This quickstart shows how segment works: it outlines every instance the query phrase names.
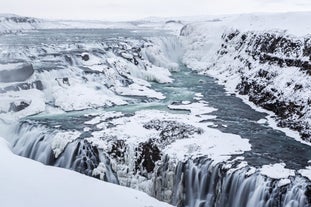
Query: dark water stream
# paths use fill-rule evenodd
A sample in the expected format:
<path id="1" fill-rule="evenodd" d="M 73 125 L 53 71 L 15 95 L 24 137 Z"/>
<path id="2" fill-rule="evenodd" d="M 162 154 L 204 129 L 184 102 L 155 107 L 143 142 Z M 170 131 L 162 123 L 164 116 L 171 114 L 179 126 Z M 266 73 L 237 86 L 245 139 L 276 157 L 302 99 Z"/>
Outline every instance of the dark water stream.
<path id="1" fill-rule="evenodd" d="M 236 134 L 248 139 L 252 146 L 252 150 L 244 153 L 245 160 L 250 164 L 257 167 L 263 165 L 284 162 L 288 168 L 295 169 L 299 169 L 304 168 L 309 160 L 311 160 L 311 146 L 300 143 L 293 138 L 287 136 L 284 132 L 274 129 L 267 124 L 261 124 L 256 122 L 264 118 L 268 115 L 265 113 L 259 112 L 253 109 L 239 98 L 233 95 L 228 95 L 223 86 L 219 85 L 216 80 L 210 77 L 200 75 L 186 68 L 182 68 L 181 72 L 174 74 L 175 83 L 166 86 L 158 85 L 156 86 L 168 97 L 175 97 L 181 91 L 188 94 L 195 93 L 201 93 L 204 95 L 203 100 L 207 101 L 211 107 L 218 109 L 218 110 L 210 114 L 218 117 L 216 119 L 206 120 L 209 122 L 213 122 L 217 129 L 221 130 L 223 132 Z M 176 97 L 181 100 L 182 100 L 182 97 Z"/>

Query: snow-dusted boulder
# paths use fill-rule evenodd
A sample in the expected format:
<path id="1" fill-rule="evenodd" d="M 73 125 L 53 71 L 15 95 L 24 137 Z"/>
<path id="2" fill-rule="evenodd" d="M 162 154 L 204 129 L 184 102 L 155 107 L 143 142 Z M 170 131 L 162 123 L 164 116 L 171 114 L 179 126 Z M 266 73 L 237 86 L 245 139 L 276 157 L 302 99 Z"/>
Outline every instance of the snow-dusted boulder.
<path id="1" fill-rule="evenodd" d="M 1 64 L 0 67 L 0 82 L 6 83 L 11 82 L 19 82 L 26 81 L 32 74 L 33 76 L 34 70 L 32 64 L 26 63 L 16 63 L 14 64 Z"/>

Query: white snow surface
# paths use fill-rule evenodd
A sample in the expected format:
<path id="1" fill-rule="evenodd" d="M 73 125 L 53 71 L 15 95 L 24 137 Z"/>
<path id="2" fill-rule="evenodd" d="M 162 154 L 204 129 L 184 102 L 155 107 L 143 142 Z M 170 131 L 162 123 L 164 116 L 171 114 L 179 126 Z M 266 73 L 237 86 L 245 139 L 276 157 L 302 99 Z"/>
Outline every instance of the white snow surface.
<path id="1" fill-rule="evenodd" d="M 53 142 L 52 140 L 51 147 L 54 153 L 56 159 L 57 158 L 60 154 L 70 142 L 72 142 L 78 138 L 80 136 L 80 132 L 74 131 L 67 131 L 63 132 L 60 132 L 54 135 Z"/>
<path id="2" fill-rule="evenodd" d="M 311 179 L 311 166 L 308 166 L 304 169 L 302 169 L 298 171 L 301 175 L 309 179 L 310 181 Z M 310 164 L 310 161 L 309 162 Z"/>
<path id="3" fill-rule="evenodd" d="M 289 177 L 290 176 L 295 176 L 295 170 L 293 170 L 285 168 L 286 165 L 283 163 L 279 163 L 275 164 L 265 165 L 260 169 L 261 174 L 265 175 L 271 178 L 278 179 L 284 179 Z"/>
<path id="4" fill-rule="evenodd" d="M 86 207 L 91 206 L 98 207 L 105 206 L 122 207 L 126 206 L 145 207 L 163 207 L 171 205 L 164 203 L 152 198 L 144 193 L 105 182 L 68 170 L 46 166 L 42 164 L 13 154 L 4 139 L 0 137 L 0 162 L 1 166 L 0 181 L 1 185 L 0 190 L 1 207 L 23 206 L 26 207 L 60 207 L 77 206 Z"/>
<path id="5" fill-rule="evenodd" d="M 210 107 L 207 102 L 203 101 L 201 101 L 192 103 L 187 102 L 183 102 L 180 104 L 173 104 L 168 106 L 169 109 L 178 110 L 187 110 L 191 112 L 191 114 L 196 115 L 205 115 L 212 112 L 216 111 L 217 109 Z"/>
<path id="6" fill-rule="evenodd" d="M 243 152 L 252 149 L 247 139 L 243 139 L 238 135 L 222 133 L 218 130 L 210 128 L 204 123 L 199 123 L 203 119 L 197 114 L 172 114 L 167 112 L 155 110 L 143 110 L 135 113 L 135 117 L 123 117 L 116 119 L 112 122 L 117 127 L 109 128 L 103 128 L 103 130 L 92 133 L 93 137 L 89 138 L 89 141 L 98 147 L 106 150 L 109 145 L 101 137 L 114 136 L 121 140 L 125 140 L 127 144 L 136 145 L 139 143 L 148 141 L 150 138 L 159 137 L 159 132 L 153 129 L 147 129 L 143 127 L 145 123 L 152 120 L 171 121 L 175 121 L 181 123 L 188 124 L 203 130 L 203 134 L 197 134 L 185 139 L 179 139 L 168 145 L 164 148 L 163 153 L 167 154 L 174 159 L 177 159 L 183 161 L 187 158 L 193 158 L 206 155 L 217 163 L 227 160 L 231 157 L 232 154 L 243 154 Z M 201 112 L 205 113 L 207 112 L 203 111 Z"/>
<path id="7" fill-rule="evenodd" d="M 133 22 L 109 22 L 105 21 L 87 20 L 58 20 L 38 19 L 36 18 L 19 16 L 14 14 L 0 14 L 0 22 L 1 20 L 0 29 L 0 34 L 13 33 L 17 33 L 29 30 L 42 29 L 63 29 L 67 28 L 82 29 L 90 29 L 88 28 L 97 29 L 102 29 L 109 28 L 113 29 L 120 28 L 126 28 L 130 29 L 137 28 L 138 24 L 133 24 Z"/>
<path id="8" fill-rule="evenodd" d="M 10 63 L 8 64 L 0 64 L 0 71 L 9 70 L 13 70 L 17 68 L 18 68 L 24 64 L 22 63 Z"/>
<path id="9" fill-rule="evenodd" d="M 170 48 L 170 44 L 175 45 L 177 38 L 171 38 L 158 40 L 154 39 L 152 43 L 150 41 L 130 39 L 125 40 L 121 38 L 107 41 L 109 45 L 98 43 L 73 44 L 45 45 L 28 47 L 18 46 L 0 46 L 3 50 L 0 53 L 0 57 L 5 59 L 9 56 L 14 59 L 22 59 L 30 62 L 36 67 L 40 68 L 55 62 L 57 62 L 61 69 L 44 70 L 40 72 L 36 71 L 25 83 L 30 84 L 35 81 L 41 81 L 43 86 L 43 92 L 35 89 L 27 90 L 21 90 L 17 92 L 11 91 L 0 94 L 1 99 L 3 100 L 0 104 L 0 110 L 3 115 L 2 119 L 7 119 L 11 117 L 19 118 L 44 111 L 48 113 L 53 113 L 53 111 L 68 111 L 79 110 L 127 104 L 128 98 L 123 96 L 139 96 L 158 99 L 164 99 L 165 97 L 162 93 L 158 92 L 151 88 L 150 82 L 167 83 L 172 82 L 171 74 L 170 70 L 176 70 L 177 65 L 174 60 L 167 56 L 167 52 L 174 53 L 175 48 Z M 17 114 L 8 113 L 10 105 L 14 101 L 24 99 L 31 105 Z M 113 46 L 115 51 L 109 51 L 104 53 L 88 52 L 83 52 L 72 55 L 66 55 L 66 57 L 56 57 L 50 54 L 63 54 L 64 52 L 81 50 L 84 51 L 91 51 L 99 48 L 103 50 Z M 17 83 L 0 83 L 1 88 L 12 86 Z M 118 51 L 126 51 L 126 57 L 118 56 Z M 0 70 L 5 69 L 15 66 L 2 64 Z M 135 65 L 132 60 L 125 59 L 134 56 L 138 60 Z M 147 55 L 153 51 L 157 51 L 157 55 L 153 57 Z M 141 49 L 141 54 L 134 52 L 135 48 Z M 31 60 L 31 56 L 41 57 L 37 60 Z M 88 56 L 89 60 L 83 61 L 82 56 Z M 80 68 L 85 68 L 90 73 L 84 75 L 84 69 Z M 42 64 L 47 61 L 49 64 Z M 166 65 L 170 68 L 162 67 Z M 54 110 L 50 107 L 54 105 Z M 67 62 L 69 59 L 72 63 Z M 124 83 L 128 80 L 128 84 Z"/>
<path id="10" fill-rule="evenodd" d="M 0 96 L 0 101 L 1 99 L 0 105 L 1 119 L 5 120 L 8 122 L 12 122 L 16 121 L 21 118 L 31 115 L 37 114 L 41 112 L 45 111 L 45 101 L 44 94 L 40 91 L 35 89 L 31 89 L 26 92 L 25 94 L 23 91 L 19 91 L 7 93 L 1 93 Z M 10 103 L 18 103 L 20 102 L 23 101 L 30 104 L 29 107 L 25 108 L 26 109 L 16 112 L 11 112 L 9 111 Z"/>
<path id="11" fill-rule="evenodd" d="M 30 18 L 28 19 L 32 21 L 25 21 L 17 22 L 13 20 L 17 19 L 20 20 L 24 18 L 16 15 L 12 15 L 8 14 L 9 15 L 0 15 L 0 34 L 13 33 L 21 32 L 23 30 L 32 30 L 38 28 L 39 24 L 39 20 L 32 18 Z"/>

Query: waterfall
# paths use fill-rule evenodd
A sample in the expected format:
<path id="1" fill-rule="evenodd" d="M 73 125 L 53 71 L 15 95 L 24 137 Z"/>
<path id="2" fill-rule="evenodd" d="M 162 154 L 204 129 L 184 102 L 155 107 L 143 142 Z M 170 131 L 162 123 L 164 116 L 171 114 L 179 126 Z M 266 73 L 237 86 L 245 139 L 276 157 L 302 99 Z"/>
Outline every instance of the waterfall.
<path id="1" fill-rule="evenodd" d="M 118 184 L 119 182 L 115 173 L 112 169 L 109 158 L 103 153 L 93 146 L 87 141 L 79 137 L 71 142 L 67 143 L 63 151 L 60 155 L 56 156 L 55 152 L 53 152 L 52 144 L 56 135 L 56 130 L 51 129 L 33 122 L 23 121 L 17 129 L 15 137 L 11 141 L 13 148 L 13 153 L 38 161 L 44 164 L 69 169 L 74 170 L 83 174 L 96 177 L 109 182 Z M 105 164 L 104 174 L 102 178 L 100 178 L 100 173 L 94 173 L 95 169 Z"/>
<path id="2" fill-rule="evenodd" d="M 170 203 L 177 206 L 198 207 L 285 207 L 303 207 L 310 206 L 310 200 L 307 196 L 310 183 L 300 176 L 290 178 L 292 183 L 286 185 L 282 185 L 282 181 L 266 177 L 257 173 L 249 174 L 250 167 L 246 167 L 233 171 L 225 169 L 224 163 L 216 163 L 206 158 L 198 158 L 194 160 L 189 160 L 184 163 L 180 162 L 177 164 L 175 172 L 174 185 L 179 187 L 174 189 L 174 193 Z"/>
<path id="3" fill-rule="evenodd" d="M 172 204 L 179 207 L 294 207 L 304 207 L 311 206 L 310 199 L 310 182 L 298 175 L 289 178 L 291 182 L 285 183 L 281 180 L 269 178 L 262 175 L 249 166 L 233 168 L 228 168 L 228 163 L 224 162 L 218 163 L 211 160 L 205 157 L 201 157 L 194 159 L 191 158 L 184 162 L 173 159 L 164 154 L 153 171 L 148 174 L 145 178 L 149 182 L 139 183 L 143 175 L 136 177 L 139 173 L 130 171 L 122 172 L 122 182 L 119 181 L 117 168 L 112 166 L 120 164 L 114 157 L 92 145 L 85 139 L 81 135 L 69 142 L 61 153 L 57 157 L 51 146 L 57 132 L 61 130 L 46 126 L 35 121 L 22 121 L 15 131 L 15 138 L 10 141 L 13 143 L 13 150 L 16 154 L 36 160 L 45 164 L 69 169 L 110 182 L 120 184 L 126 185 L 133 188 L 142 189 L 158 199 Z M 133 156 L 133 149 L 126 147 L 124 152 L 126 157 Z M 235 162 L 232 166 L 239 166 L 238 160 Z M 134 155 L 131 162 L 136 159 Z M 129 182 L 125 181 L 127 175 Z M 137 179 L 137 182 L 133 182 L 133 179 Z"/>

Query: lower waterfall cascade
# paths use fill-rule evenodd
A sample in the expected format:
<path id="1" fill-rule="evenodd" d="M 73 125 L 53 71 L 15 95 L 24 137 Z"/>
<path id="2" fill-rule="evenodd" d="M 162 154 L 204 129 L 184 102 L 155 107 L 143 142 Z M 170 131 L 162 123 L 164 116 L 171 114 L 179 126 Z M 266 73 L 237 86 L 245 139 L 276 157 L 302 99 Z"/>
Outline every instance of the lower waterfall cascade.
<path id="1" fill-rule="evenodd" d="M 273 179 L 262 175 L 242 162 L 222 163 L 216 163 L 205 157 L 201 157 L 194 159 L 190 159 L 185 162 L 173 160 L 164 155 L 152 172 L 147 175 L 150 181 L 147 186 L 142 186 L 137 188 L 148 188 L 147 192 L 151 195 L 160 200 L 168 202 L 176 206 L 199 207 L 209 207 L 213 206 L 226 207 L 245 207 L 249 206 L 264 207 L 281 207 L 285 206 L 298 207 L 303 207 L 310 206 L 311 182 L 300 176 L 291 176 L 288 182 L 284 182 L 284 179 Z M 108 154 L 98 150 L 86 141 L 82 139 L 78 139 L 68 145 L 62 154 L 56 160 L 51 149 L 48 147 L 53 133 L 44 135 L 43 132 L 48 133 L 46 129 L 36 128 L 25 123 L 20 126 L 20 133 L 23 136 L 15 142 L 14 148 L 16 153 L 22 156 L 37 160 L 45 164 L 69 169 L 113 183 L 120 184 L 117 174 L 113 169 L 111 161 Z M 105 163 L 101 166 L 105 172 L 103 178 L 94 173 L 99 163 Z M 131 177 L 133 172 L 128 172 L 126 176 Z M 21 145 L 26 146 L 21 150 L 17 151 Z M 130 184 L 129 187 L 136 187 Z M 124 153 L 128 153 L 125 149 Z"/>

